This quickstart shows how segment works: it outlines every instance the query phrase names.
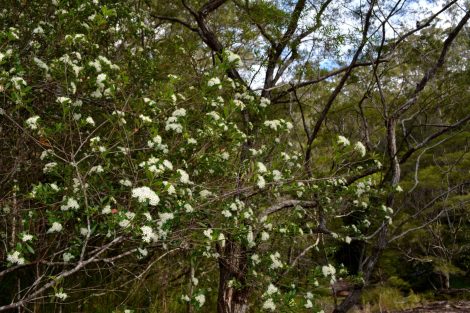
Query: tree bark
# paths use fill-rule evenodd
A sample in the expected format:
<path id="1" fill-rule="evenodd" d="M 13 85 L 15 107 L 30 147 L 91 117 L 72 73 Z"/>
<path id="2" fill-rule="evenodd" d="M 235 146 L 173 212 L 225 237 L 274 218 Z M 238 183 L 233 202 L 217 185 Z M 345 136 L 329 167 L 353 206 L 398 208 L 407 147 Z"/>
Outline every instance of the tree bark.
<path id="1" fill-rule="evenodd" d="M 219 258 L 219 282 L 217 306 L 217 313 L 246 313 L 248 310 L 248 302 L 249 288 L 246 283 L 247 271 L 247 252 L 245 248 L 228 239 L 225 247 L 218 249 L 223 252 Z M 231 281 L 236 280 L 235 286 L 232 286 Z"/>

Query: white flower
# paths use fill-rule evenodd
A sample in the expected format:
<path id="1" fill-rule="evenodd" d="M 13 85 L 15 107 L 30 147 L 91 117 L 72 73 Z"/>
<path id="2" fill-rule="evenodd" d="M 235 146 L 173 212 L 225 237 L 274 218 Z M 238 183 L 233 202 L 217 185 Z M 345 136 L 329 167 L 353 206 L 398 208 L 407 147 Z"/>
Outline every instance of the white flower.
<path id="1" fill-rule="evenodd" d="M 91 144 L 95 144 L 99 142 L 100 142 L 100 137 L 98 136 L 91 138 L 90 141 Z"/>
<path id="2" fill-rule="evenodd" d="M 36 115 L 36 116 L 31 117 L 26 120 L 25 122 L 27 127 L 33 130 L 37 129 L 38 127 L 37 122 L 40 117 Z"/>
<path id="3" fill-rule="evenodd" d="M 265 310 L 269 310 L 274 312 L 276 310 L 276 306 L 271 298 L 270 298 L 266 300 L 263 304 L 262 308 Z"/>
<path id="4" fill-rule="evenodd" d="M 44 30 L 39 24 L 33 31 L 32 33 L 35 34 L 44 34 Z"/>
<path id="5" fill-rule="evenodd" d="M 178 169 L 177 171 L 180 175 L 180 182 L 184 184 L 190 184 L 191 182 L 189 178 L 189 176 L 187 172 L 181 169 Z"/>
<path id="6" fill-rule="evenodd" d="M 339 137 L 338 135 L 338 144 L 343 144 L 341 145 L 346 146 L 350 145 L 350 141 L 345 137 L 340 135 Z"/>
<path id="7" fill-rule="evenodd" d="M 228 160 L 230 156 L 228 152 L 224 152 L 221 154 L 221 158 L 224 160 Z"/>
<path id="8" fill-rule="evenodd" d="M 206 300 L 205 296 L 204 294 L 200 294 L 196 296 L 195 299 L 198 303 L 200 308 L 201 307 L 204 305 L 204 304 Z"/>
<path id="9" fill-rule="evenodd" d="M 260 100 L 260 106 L 264 108 L 268 106 L 269 104 L 270 106 L 270 100 L 266 98 L 262 97 Z"/>
<path id="10" fill-rule="evenodd" d="M 138 252 L 143 256 L 141 257 L 146 257 L 148 254 L 148 250 L 144 248 L 143 249 L 139 248 L 138 247 Z"/>
<path id="11" fill-rule="evenodd" d="M 25 233 L 23 233 L 22 236 L 22 238 L 21 238 L 23 242 L 25 242 L 32 241 L 33 237 L 33 235 Z"/>
<path id="12" fill-rule="evenodd" d="M 262 189 L 265 188 L 266 183 L 264 177 L 260 175 L 258 175 L 256 185 L 257 183 L 258 188 Z"/>
<path id="13" fill-rule="evenodd" d="M 175 117 L 182 117 L 186 116 L 186 110 L 184 108 L 180 108 L 173 111 L 172 116 Z"/>
<path id="14" fill-rule="evenodd" d="M 61 210 L 64 211 L 68 211 L 70 209 L 79 209 L 79 205 L 76 199 L 69 197 L 68 199 L 67 197 L 67 202 L 65 204 L 61 205 Z"/>
<path id="15" fill-rule="evenodd" d="M 213 230 L 210 228 L 205 230 L 204 229 L 203 234 L 211 240 L 212 238 L 212 234 Z"/>
<path id="16" fill-rule="evenodd" d="M 20 77 L 14 76 L 16 77 L 11 78 L 11 80 L 13 83 L 15 89 L 20 90 L 22 86 L 27 86 L 27 84 L 25 80 L 21 77 Z"/>
<path id="17" fill-rule="evenodd" d="M 103 73 L 102 73 L 98 75 L 96 79 L 96 83 L 98 87 L 102 90 L 106 87 L 105 86 L 103 82 L 106 81 L 107 77 L 107 75 Z"/>
<path id="18" fill-rule="evenodd" d="M 272 262 L 270 266 L 271 270 L 272 269 L 282 268 L 283 267 L 283 263 L 279 260 L 280 256 L 279 252 L 275 252 L 275 253 L 270 255 L 270 258 Z"/>
<path id="19" fill-rule="evenodd" d="M 173 170 L 173 166 L 172 164 L 169 160 L 165 160 L 164 159 L 163 164 L 167 169 L 172 170 Z"/>
<path id="20" fill-rule="evenodd" d="M 144 186 L 145 187 L 140 187 L 132 189 L 132 196 L 133 198 L 137 198 L 139 203 L 144 203 L 148 200 L 150 205 L 155 206 L 159 203 L 160 199 L 156 193 L 148 187 Z"/>
<path id="21" fill-rule="evenodd" d="M 141 227 L 142 235 L 142 240 L 147 243 L 151 243 L 149 242 L 154 241 L 156 242 L 158 238 L 151 227 L 147 226 L 143 226 Z"/>
<path id="22" fill-rule="evenodd" d="M 13 264 L 23 265 L 25 263 L 25 259 L 22 257 L 20 257 L 20 252 L 16 251 L 11 254 L 8 254 L 7 257 L 7 261 Z"/>
<path id="23" fill-rule="evenodd" d="M 269 233 L 268 233 L 264 231 L 261 233 L 261 240 L 263 241 L 267 241 L 270 237 Z"/>
<path id="24" fill-rule="evenodd" d="M 190 213 L 194 211 L 194 209 L 190 204 L 186 203 L 187 204 L 184 204 L 185 211 L 186 213 Z"/>
<path id="25" fill-rule="evenodd" d="M 46 173 L 51 172 L 58 164 L 55 162 L 51 162 L 46 164 L 45 165 L 43 169 L 43 172 Z"/>
<path id="26" fill-rule="evenodd" d="M 151 123 L 152 121 L 153 120 L 149 117 L 142 114 L 140 114 L 139 117 L 143 122 L 147 123 Z"/>
<path id="27" fill-rule="evenodd" d="M 397 185 L 395 189 L 397 192 L 403 192 L 403 190 L 401 186 L 399 185 Z"/>
<path id="28" fill-rule="evenodd" d="M 62 292 L 57 292 L 56 294 L 55 292 L 55 297 L 56 297 L 61 300 L 63 301 L 64 300 L 69 296 L 66 293 Z"/>
<path id="29" fill-rule="evenodd" d="M 91 124 L 89 125 L 95 126 L 95 122 L 91 116 L 88 116 L 85 121 L 87 122 L 85 123 Z"/>
<path id="30" fill-rule="evenodd" d="M 170 195 L 172 195 L 176 193 L 176 189 L 175 188 L 172 184 L 168 184 L 168 183 L 167 181 L 165 185 L 168 185 L 167 193 Z"/>
<path id="31" fill-rule="evenodd" d="M 132 182 L 128 179 L 122 179 L 118 181 L 120 182 L 119 183 L 124 186 L 129 187 L 133 186 L 132 185 Z"/>
<path id="32" fill-rule="evenodd" d="M 80 229 L 80 234 L 83 236 L 87 236 L 89 232 L 88 229 L 89 228 L 83 227 L 81 228 Z"/>
<path id="33" fill-rule="evenodd" d="M 272 284 L 269 284 L 267 291 L 262 295 L 265 296 L 270 296 L 274 294 L 279 292 L 278 288 Z"/>
<path id="34" fill-rule="evenodd" d="M 171 213 L 165 212 L 161 213 L 158 213 L 159 219 L 160 219 L 159 222 L 160 225 L 164 225 L 167 222 L 173 219 L 174 219 L 174 214 L 170 212 Z"/>
<path id="35" fill-rule="evenodd" d="M 205 190 L 200 191 L 199 196 L 200 194 L 200 197 L 204 199 L 205 198 L 209 197 L 209 196 L 213 194 L 208 190 L 204 189 Z"/>
<path id="36" fill-rule="evenodd" d="M 325 277 L 330 276 L 334 276 L 336 272 L 336 270 L 333 265 L 329 264 L 328 265 L 322 266 L 322 272 Z"/>
<path id="37" fill-rule="evenodd" d="M 266 173 L 267 171 L 267 169 L 265 165 L 261 162 L 257 162 L 257 168 L 259 173 Z"/>
<path id="38" fill-rule="evenodd" d="M 364 157 L 366 154 L 366 147 L 362 144 L 363 143 L 359 141 L 357 142 L 356 143 L 354 147 L 354 151 L 355 150 L 362 156 L 360 157 Z"/>
<path id="39" fill-rule="evenodd" d="M 312 308 L 313 306 L 313 304 L 311 300 L 309 299 L 307 299 L 306 304 L 303 306 L 306 308 Z"/>
<path id="40" fill-rule="evenodd" d="M 352 240 L 352 238 L 348 236 L 345 237 L 345 242 L 348 244 L 350 244 Z"/>
<path id="41" fill-rule="evenodd" d="M 211 78 L 208 82 L 207 84 L 209 87 L 218 86 L 219 86 L 220 89 L 221 80 L 217 77 L 213 77 L 215 78 Z"/>
<path id="42" fill-rule="evenodd" d="M 232 214 L 229 210 L 225 209 L 220 213 L 223 213 L 221 214 L 227 218 L 231 217 L 232 215 Z"/>
<path id="43" fill-rule="evenodd" d="M 216 121 L 220 120 L 221 117 L 220 116 L 217 112 L 213 111 L 210 112 L 205 114 L 211 117 Z"/>
<path id="44" fill-rule="evenodd" d="M 112 212 L 111 209 L 110 205 L 106 205 L 102 210 L 101 213 L 104 214 L 108 214 Z"/>
<path id="45" fill-rule="evenodd" d="M 259 264 L 261 261 L 258 254 L 254 254 L 251 256 L 251 260 L 252 260 L 254 264 Z"/>
<path id="46" fill-rule="evenodd" d="M 264 122 L 264 125 L 276 131 L 281 125 L 281 122 L 278 120 L 269 120 Z"/>
<path id="47" fill-rule="evenodd" d="M 272 173 L 273 177 L 273 181 L 278 181 L 282 179 L 282 173 L 278 170 L 273 170 Z"/>
<path id="48" fill-rule="evenodd" d="M 243 65 L 243 63 L 239 55 L 227 50 L 228 51 L 225 51 L 226 56 L 229 63 L 233 64 L 238 67 Z"/>
<path id="49" fill-rule="evenodd" d="M 96 165 L 98 166 L 94 166 L 90 168 L 89 172 L 90 174 L 93 173 L 100 173 L 104 172 L 104 170 L 102 166 L 100 165 Z"/>
<path id="50" fill-rule="evenodd" d="M 60 223 L 56 222 L 53 222 L 52 226 L 51 226 L 47 232 L 47 233 L 60 232 L 62 231 L 63 227 Z"/>
<path id="51" fill-rule="evenodd" d="M 70 262 L 74 257 L 74 255 L 70 254 L 72 253 L 67 252 L 62 255 L 64 263 L 65 262 Z"/>
<path id="52" fill-rule="evenodd" d="M 56 100 L 58 103 L 63 104 L 71 103 L 71 99 L 67 97 L 58 97 Z"/>
<path id="53" fill-rule="evenodd" d="M 130 221 L 126 219 L 123 220 L 119 222 L 119 226 L 123 228 L 126 228 L 130 225 Z"/>
<path id="54" fill-rule="evenodd" d="M 49 70 L 49 66 L 41 60 L 38 58 L 34 57 L 33 60 L 35 62 L 38 67 L 44 69 L 47 73 Z"/>

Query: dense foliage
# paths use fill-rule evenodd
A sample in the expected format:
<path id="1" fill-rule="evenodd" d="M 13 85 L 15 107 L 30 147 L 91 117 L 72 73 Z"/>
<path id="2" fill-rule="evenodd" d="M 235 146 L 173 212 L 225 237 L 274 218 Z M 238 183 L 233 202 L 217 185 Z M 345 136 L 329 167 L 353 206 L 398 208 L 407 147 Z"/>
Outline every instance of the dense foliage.
<path id="1" fill-rule="evenodd" d="M 52 1 L 11 1 L 0 11 L 0 222 L 0 311 L 167 312 L 346 312 L 356 304 L 375 300 L 369 286 L 382 285 L 379 294 L 406 295 L 410 302 L 414 292 L 469 286 L 470 256 L 468 123 L 470 119 L 468 2 L 432 3 L 432 12 L 425 12 L 410 24 L 403 22 L 413 16 L 415 1 L 269 1 L 265 0 L 149 1 Z"/>

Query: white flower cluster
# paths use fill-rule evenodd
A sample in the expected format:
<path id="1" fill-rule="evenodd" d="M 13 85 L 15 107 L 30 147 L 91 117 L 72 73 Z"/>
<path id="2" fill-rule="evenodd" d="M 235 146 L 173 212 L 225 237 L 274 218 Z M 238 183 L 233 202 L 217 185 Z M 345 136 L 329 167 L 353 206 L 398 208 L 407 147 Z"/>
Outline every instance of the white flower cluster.
<path id="1" fill-rule="evenodd" d="M 20 257 L 20 252 L 16 251 L 11 254 L 8 254 L 7 257 L 7 261 L 13 264 L 23 265 L 25 263 L 25 259 L 22 257 Z"/>
<path id="2" fill-rule="evenodd" d="M 68 263 L 69 262 L 74 258 L 74 255 L 68 252 L 65 252 L 62 256 L 64 262 Z"/>
<path id="3" fill-rule="evenodd" d="M 145 123 L 152 123 L 152 119 L 148 116 L 141 114 L 140 113 L 139 118 Z"/>
<path id="4" fill-rule="evenodd" d="M 182 133 L 183 128 L 181 124 L 178 122 L 178 118 L 186 116 L 186 110 L 183 108 L 179 108 L 181 109 L 177 109 L 171 114 L 173 115 L 169 117 L 166 122 L 165 130 L 169 131 L 171 130 L 176 132 L 177 133 Z"/>
<path id="5" fill-rule="evenodd" d="M 68 197 L 66 203 L 60 206 L 62 211 L 67 211 L 70 209 L 79 209 L 79 205 L 77 201 L 77 200 L 72 197 Z M 65 201 L 65 198 L 64 199 Z"/>
<path id="6" fill-rule="evenodd" d="M 56 294 L 55 292 L 55 297 L 56 297 L 61 300 L 64 301 L 67 297 L 68 299 L 68 295 L 66 293 L 62 292 L 57 292 Z"/>
<path id="7" fill-rule="evenodd" d="M 334 266 L 330 264 L 322 266 L 322 272 L 325 277 L 331 276 L 331 281 L 332 283 L 336 281 L 335 274 L 336 274 L 336 270 Z"/>
<path id="8" fill-rule="evenodd" d="M 264 126 L 265 126 L 275 131 L 279 130 L 283 128 L 288 131 L 289 131 L 293 128 L 293 124 L 290 122 L 286 121 L 282 119 L 278 119 L 280 120 L 268 120 L 264 122 Z"/>
<path id="9" fill-rule="evenodd" d="M 266 182 L 263 176 L 259 175 L 258 174 L 257 179 L 256 185 L 257 185 L 259 189 L 261 189 L 265 188 Z"/>
<path id="10" fill-rule="evenodd" d="M 350 141 L 345 137 L 341 135 L 339 135 L 338 138 L 337 143 L 342 145 L 344 146 L 348 146 L 350 145 Z"/>
<path id="11" fill-rule="evenodd" d="M 270 103 L 271 103 L 269 99 L 262 97 L 260 100 L 260 107 L 263 107 L 264 108 L 270 105 Z"/>
<path id="12" fill-rule="evenodd" d="M 62 96 L 60 97 L 59 97 L 55 100 L 59 103 L 63 105 L 71 103 L 71 99 L 67 97 Z"/>
<path id="13" fill-rule="evenodd" d="M 229 63 L 234 65 L 237 67 L 242 66 L 243 64 L 243 63 L 240 56 L 239 55 L 227 50 L 225 53 L 227 60 Z"/>
<path id="14" fill-rule="evenodd" d="M 202 307 L 205 303 L 206 299 L 204 294 L 200 294 L 198 295 L 194 298 L 198 304 L 198 307 Z"/>
<path id="15" fill-rule="evenodd" d="M 168 146 L 164 144 L 162 144 L 162 140 L 161 136 L 157 135 L 147 142 L 147 146 L 150 148 L 156 148 L 157 150 L 161 150 L 164 154 L 168 153 Z"/>
<path id="16" fill-rule="evenodd" d="M 143 226 L 141 227 L 142 235 L 142 240 L 147 243 L 149 243 L 153 241 L 156 242 L 158 239 L 158 237 L 150 226 Z"/>
<path id="17" fill-rule="evenodd" d="M 265 310 L 269 310 L 273 312 L 276 310 L 276 306 L 272 298 L 270 298 L 266 300 L 263 304 L 262 308 Z"/>
<path id="18" fill-rule="evenodd" d="M 362 157 L 364 157 L 366 154 L 366 148 L 362 142 L 358 141 L 354 146 L 354 150 L 358 152 L 361 156 Z"/>
<path id="19" fill-rule="evenodd" d="M 46 164 L 45 165 L 43 169 L 43 172 L 46 173 L 48 173 L 52 171 L 58 164 L 55 162 L 51 162 Z"/>
<path id="20" fill-rule="evenodd" d="M 159 196 L 152 190 L 148 187 L 144 186 L 143 187 L 139 187 L 132 189 L 132 196 L 133 198 L 137 198 L 138 202 L 143 203 L 147 202 L 148 201 L 150 205 L 154 206 L 158 205 L 158 204 L 160 200 Z"/>
<path id="21" fill-rule="evenodd" d="M 191 184 L 192 182 L 190 180 L 189 176 L 187 172 L 181 169 L 177 169 L 178 174 L 179 172 L 180 178 L 180 182 L 184 184 Z"/>
<path id="22" fill-rule="evenodd" d="M 268 297 L 273 295 L 274 294 L 279 292 L 278 288 L 271 283 L 268 287 L 266 291 L 263 295 L 264 296 L 268 296 Z"/>
<path id="23" fill-rule="evenodd" d="M 90 116 L 88 116 L 85 120 L 87 124 L 89 124 L 93 126 L 95 126 L 95 122 L 93 118 Z"/>
<path id="24" fill-rule="evenodd" d="M 103 173 L 104 171 L 103 167 L 100 165 L 96 165 L 98 166 L 94 166 L 90 168 L 89 172 L 90 174 L 95 173 Z"/>
<path id="25" fill-rule="evenodd" d="M 17 90 L 21 90 L 22 87 L 27 85 L 26 81 L 21 77 L 15 76 L 16 77 L 12 77 L 11 80 L 15 89 Z"/>
<path id="26" fill-rule="evenodd" d="M 208 81 L 207 85 L 210 87 L 218 86 L 219 89 L 221 89 L 221 82 L 219 78 L 218 77 L 214 77 L 212 78 Z"/>
<path id="27" fill-rule="evenodd" d="M 27 233 L 23 233 L 21 238 L 23 242 L 25 242 L 32 241 L 33 239 L 33 235 Z"/>
<path id="28" fill-rule="evenodd" d="M 280 259 L 280 254 L 279 252 L 275 252 L 275 253 L 270 255 L 271 262 L 270 269 L 275 269 L 284 267 L 283 266 L 283 264 L 281 260 Z"/>
<path id="29" fill-rule="evenodd" d="M 40 118 L 40 117 L 36 115 L 36 116 L 31 117 L 26 120 L 25 122 L 27 127 L 33 130 L 36 130 L 38 127 L 37 123 Z"/>
<path id="30" fill-rule="evenodd" d="M 51 226 L 47 232 L 47 233 L 60 232 L 62 231 L 63 227 L 60 223 L 56 222 L 53 222 L 52 226 Z"/>

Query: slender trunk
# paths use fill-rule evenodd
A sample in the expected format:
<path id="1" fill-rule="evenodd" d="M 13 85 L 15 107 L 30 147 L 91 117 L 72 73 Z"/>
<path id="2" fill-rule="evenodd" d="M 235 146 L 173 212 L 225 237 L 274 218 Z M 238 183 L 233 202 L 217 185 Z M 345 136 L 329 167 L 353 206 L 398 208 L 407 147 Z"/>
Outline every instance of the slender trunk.
<path id="1" fill-rule="evenodd" d="M 223 253 L 219 259 L 219 282 L 217 308 L 217 313 L 246 313 L 248 310 L 248 302 L 249 288 L 246 284 L 247 258 L 246 250 L 236 243 L 229 240 L 227 240 L 227 244 L 223 249 Z M 237 280 L 236 286 L 232 286 L 231 280 Z"/>

